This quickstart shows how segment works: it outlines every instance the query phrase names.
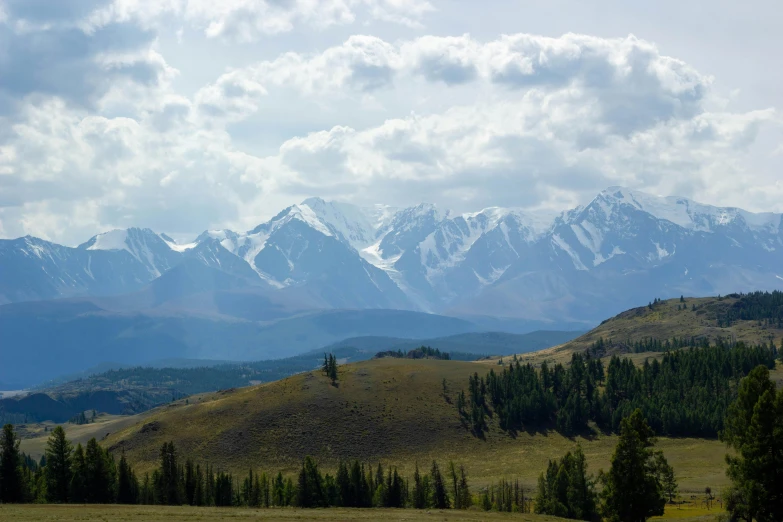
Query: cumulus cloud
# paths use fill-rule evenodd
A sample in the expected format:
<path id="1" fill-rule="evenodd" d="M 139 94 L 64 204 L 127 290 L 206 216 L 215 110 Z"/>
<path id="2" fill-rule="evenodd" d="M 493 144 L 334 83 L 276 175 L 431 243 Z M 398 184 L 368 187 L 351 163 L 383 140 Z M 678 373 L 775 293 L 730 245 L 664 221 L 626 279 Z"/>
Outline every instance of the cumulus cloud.
<path id="1" fill-rule="evenodd" d="M 258 96 L 266 93 L 265 86 L 282 86 L 294 88 L 304 95 L 341 96 L 350 90 L 361 94 L 394 87 L 395 77 L 407 81 L 420 77 L 427 81 L 451 86 L 480 82 L 507 90 L 507 98 L 531 89 L 554 91 L 564 89 L 578 91 L 584 99 L 596 103 L 601 113 L 601 124 L 625 135 L 670 119 L 687 119 L 700 113 L 712 80 L 681 61 L 662 55 L 653 44 L 631 36 L 621 39 L 606 39 L 574 34 L 553 38 L 518 33 L 483 43 L 465 35 L 458 37 L 424 37 L 392 44 L 374 36 L 353 36 L 342 44 L 316 54 L 287 53 L 272 61 L 265 61 L 226 73 L 214 84 L 204 88 L 198 97 L 208 99 L 207 110 L 225 103 L 228 113 L 236 102 L 227 94 L 221 102 L 219 94 L 229 84 L 254 94 L 242 102 L 235 112 L 246 116 L 256 109 Z"/>
<path id="2" fill-rule="evenodd" d="M 756 173 L 755 184 L 772 187 L 761 194 L 742 196 L 747 180 L 747 157 L 764 128 L 781 123 L 773 109 L 747 112 L 716 111 L 711 78 L 679 60 L 663 55 L 654 44 L 634 37 L 609 39 L 573 34 L 552 38 L 519 33 L 482 41 L 468 35 L 387 40 L 371 35 L 357 35 L 317 52 L 285 52 L 274 58 L 231 69 L 199 88 L 177 90 L 177 73 L 156 41 L 166 16 L 202 30 L 220 46 L 282 31 L 351 23 L 363 17 L 417 27 L 433 8 L 430 3 L 412 0 L 286 0 L 209 2 L 198 0 L 63 0 L 56 10 L 41 12 L 44 2 L 0 1 L 0 220 L 0 235 L 33 234 L 74 245 L 106 227 L 145 226 L 175 234 L 194 234 L 210 226 L 248 229 L 290 203 L 311 195 L 363 203 L 413 204 L 428 200 L 459 211 L 494 205 L 560 208 L 582 202 L 608 185 L 620 185 L 759 209 L 768 208 L 783 198 L 783 190 L 772 173 Z M 250 147 L 260 125 L 285 126 L 289 112 L 314 100 L 330 110 L 328 125 L 303 111 L 303 130 L 289 133 L 260 152 Z M 237 127 L 245 124 L 243 140 L 237 139 Z"/>

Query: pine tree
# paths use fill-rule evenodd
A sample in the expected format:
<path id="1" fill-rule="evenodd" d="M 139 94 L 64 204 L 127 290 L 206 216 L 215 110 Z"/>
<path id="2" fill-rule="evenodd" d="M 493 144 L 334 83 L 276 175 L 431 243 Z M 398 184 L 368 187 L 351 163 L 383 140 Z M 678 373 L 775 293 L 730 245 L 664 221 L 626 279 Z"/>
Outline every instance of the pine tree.
<path id="1" fill-rule="evenodd" d="M 573 454 L 569 452 L 562 459 L 555 461 L 550 461 L 546 473 L 539 476 L 538 485 L 538 492 L 535 502 L 536 513 L 563 517 L 581 520 L 596 520 L 598 516 L 596 502 L 597 498 L 592 478 L 587 475 L 587 465 L 581 447 L 577 446 Z"/>
<path id="2" fill-rule="evenodd" d="M 438 509 L 445 509 L 449 508 L 449 499 L 445 483 L 438 467 L 437 463 L 433 461 L 430 475 L 430 479 L 432 484 L 431 501 L 433 508 Z"/>
<path id="3" fill-rule="evenodd" d="M 71 477 L 69 493 L 69 501 L 73 503 L 85 503 L 87 500 L 87 493 L 88 489 L 86 463 L 84 450 L 80 442 L 74 450 L 71 461 Z"/>
<path id="4" fill-rule="evenodd" d="M 666 499 L 661 488 L 656 454 L 652 449 L 655 443 L 653 432 L 644 418 L 641 410 L 637 409 L 628 417 L 622 420 L 619 440 L 612 458 L 609 472 L 603 476 L 604 489 L 601 494 L 603 502 L 602 507 L 603 517 L 612 522 L 644 522 L 651 517 L 663 514 Z"/>
<path id="5" fill-rule="evenodd" d="M 58 503 L 67 503 L 69 499 L 69 493 L 71 478 L 71 468 L 72 446 L 66 437 L 65 432 L 61 426 L 58 426 L 53 429 L 47 442 L 46 453 L 46 466 L 47 498 L 49 502 Z"/>
<path id="6" fill-rule="evenodd" d="M 419 471 L 418 464 L 416 464 L 414 474 L 413 504 L 413 507 L 417 509 L 425 509 L 428 504 L 428 492 L 423 479 Z"/>
<path id="7" fill-rule="evenodd" d="M 335 384 L 338 378 L 337 362 L 337 358 L 332 354 L 330 354 L 329 359 L 329 366 L 328 375 L 331 380 L 333 385 Z"/>
<path id="8" fill-rule="evenodd" d="M 128 463 L 123 450 L 118 466 L 117 489 L 117 504 L 136 504 L 138 501 L 138 484 L 131 468 Z"/>
<path id="9" fill-rule="evenodd" d="M 96 439 L 93 438 L 88 441 L 85 451 L 85 471 L 87 498 L 87 503 L 106 503 L 113 502 L 115 497 L 114 489 L 116 474 L 114 468 L 114 464 L 110 457 L 98 444 Z"/>
<path id="10" fill-rule="evenodd" d="M 449 477 L 452 483 L 452 497 L 454 501 L 454 509 L 461 509 L 459 491 L 459 480 L 454 462 L 450 460 L 449 467 Z"/>
<path id="11" fill-rule="evenodd" d="M 155 484 L 155 489 L 156 503 L 167 505 L 181 505 L 179 472 L 177 461 L 177 453 L 173 441 L 162 445 L 160 452 L 160 466 Z M 220 499 L 225 502 L 225 496 Z M 221 505 L 230 505 L 230 500 L 228 504 Z"/>
<path id="12" fill-rule="evenodd" d="M 306 456 L 299 474 L 296 495 L 297 493 L 297 506 L 305 508 L 326 507 L 323 483 L 323 479 L 319 471 L 315 462 L 311 457 Z"/>
<path id="13" fill-rule="evenodd" d="M 470 508 L 472 501 L 467 479 L 465 471 L 463 466 L 460 466 L 460 477 L 457 490 L 457 497 L 459 500 L 458 504 L 460 509 L 466 509 Z"/>
<path id="14" fill-rule="evenodd" d="M 23 500 L 23 491 L 22 476 L 20 468 L 21 462 L 19 449 L 20 441 L 14 431 L 13 425 L 7 423 L 3 428 L 2 438 L 0 440 L 0 503 L 21 503 Z"/>
<path id="15" fill-rule="evenodd" d="M 735 518 L 747 520 L 783 520 L 783 424 L 783 390 L 775 391 L 775 384 L 771 381 L 767 367 L 759 366 L 751 371 L 748 376 L 741 381 L 737 398 L 730 407 L 726 422 L 726 428 L 721 435 L 722 439 L 736 450 L 736 455 L 726 457 L 728 465 L 727 474 L 733 483 L 727 494 L 727 509 Z"/>

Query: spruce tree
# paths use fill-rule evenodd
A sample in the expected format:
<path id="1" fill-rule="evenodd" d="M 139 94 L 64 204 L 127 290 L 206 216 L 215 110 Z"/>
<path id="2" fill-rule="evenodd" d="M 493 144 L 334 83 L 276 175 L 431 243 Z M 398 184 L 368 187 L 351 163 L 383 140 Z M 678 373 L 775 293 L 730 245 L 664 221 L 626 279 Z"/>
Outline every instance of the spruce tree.
<path id="1" fill-rule="evenodd" d="M 21 459 L 19 449 L 20 441 L 16 435 L 12 424 L 6 424 L 3 428 L 2 438 L 0 438 L 0 503 L 21 503 L 23 500 L 23 489 L 21 469 Z"/>
<path id="2" fill-rule="evenodd" d="M 428 504 L 427 493 L 428 493 L 422 477 L 419 471 L 418 464 L 416 464 L 414 474 L 413 504 L 413 507 L 417 509 L 425 509 Z"/>
<path id="3" fill-rule="evenodd" d="M 86 463 L 84 450 L 80 442 L 74 450 L 71 461 L 71 477 L 69 493 L 69 501 L 73 503 L 83 503 L 87 502 L 87 493 L 88 489 Z"/>
<path id="4" fill-rule="evenodd" d="M 69 499 L 69 492 L 71 480 L 71 467 L 72 447 L 71 443 L 67 440 L 65 432 L 61 426 L 58 426 L 53 429 L 47 442 L 46 453 L 46 468 L 47 498 L 49 502 L 58 503 L 67 503 Z"/>
<path id="5" fill-rule="evenodd" d="M 115 498 L 115 494 L 114 490 L 116 475 L 114 468 L 114 464 L 110 457 L 98 444 L 96 439 L 93 438 L 89 440 L 85 449 L 85 463 L 86 479 L 87 503 L 106 503 L 113 502 Z"/>
<path id="6" fill-rule="evenodd" d="M 297 506 L 305 508 L 326 507 L 323 483 L 323 479 L 319 471 L 315 462 L 311 457 L 307 456 L 304 460 L 298 479 L 298 486 L 296 491 L 297 497 Z"/>
<path id="7" fill-rule="evenodd" d="M 117 489 L 117 504 L 136 504 L 138 501 L 138 485 L 132 470 L 127 461 L 124 451 L 122 452 L 118 466 Z"/>
<path id="8" fill-rule="evenodd" d="M 466 509 L 470 508 L 472 501 L 467 479 L 465 471 L 463 466 L 460 466 L 460 477 L 457 490 L 458 490 L 457 496 L 459 500 L 458 504 L 460 509 Z M 455 506 L 457 503 L 455 501 Z"/>
<path id="9" fill-rule="evenodd" d="M 775 384 L 771 381 L 768 369 L 762 365 L 753 370 L 741 381 L 737 398 L 730 407 L 726 422 L 726 428 L 721 435 L 722 439 L 736 450 L 735 456 L 727 455 L 728 468 L 727 472 L 732 484 L 726 495 L 728 511 L 737 519 L 766 521 L 783 520 L 783 423 L 783 390 L 775 391 Z"/>
<path id="10" fill-rule="evenodd" d="M 612 457 L 610 471 L 602 476 L 604 488 L 601 494 L 603 502 L 602 507 L 603 517 L 612 522 L 644 522 L 654 516 L 663 515 L 666 499 L 660 483 L 657 454 L 652 449 L 655 443 L 653 431 L 648 425 L 641 411 L 637 409 L 628 417 L 622 420 L 619 440 Z"/>
<path id="11" fill-rule="evenodd" d="M 437 463 L 433 460 L 430 476 L 432 486 L 431 495 L 432 493 L 431 501 L 432 507 L 436 509 L 446 509 L 450 507 L 448 494 L 445 483 L 439 469 Z"/>

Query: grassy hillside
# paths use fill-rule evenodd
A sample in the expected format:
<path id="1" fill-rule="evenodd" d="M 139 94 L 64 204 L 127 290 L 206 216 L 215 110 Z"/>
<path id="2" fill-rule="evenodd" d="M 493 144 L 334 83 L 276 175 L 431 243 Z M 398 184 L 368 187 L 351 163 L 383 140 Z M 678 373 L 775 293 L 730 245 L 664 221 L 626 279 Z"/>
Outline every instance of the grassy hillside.
<path id="1" fill-rule="evenodd" d="M 465 362 L 425 360 L 382 359 L 341 366 L 339 386 L 333 387 L 320 372 L 309 372 L 272 383 L 189 398 L 143 414 L 94 426 L 67 427 L 69 432 L 84 440 L 93 434 L 115 451 L 124 450 L 141 472 L 153 469 L 161 443 L 173 439 L 184 455 L 234 471 L 245 472 L 248 467 L 295 472 L 304 455 L 315 455 L 326 469 L 334 467 L 339 459 L 358 458 L 368 461 L 383 460 L 401 465 L 401 472 L 411 476 L 416 462 L 426 466 L 433 458 L 442 461 L 454 460 L 464 464 L 473 484 L 479 487 L 503 477 L 518 477 L 531 488 L 550 458 L 562 455 L 579 441 L 583 446 L 593 472 L 606 467 L 617 440 L 615 436 L 568 439 L 552 431 L 519 434 L 516 439 L 499 430 L 494 419 L 483 440 L 476 438 L 464 427 L 453 403 L 459 390 L 466 386 L 468 375 L 485 367 Z M 716 489 L 726 484 L 723 468 L 724 447 L 720 442 L 691 439 L 662 439 L 660 444 L 675 467 L 684 490 L 701 491 L 707 484 Z M 43 448 L 44 434 L 23 440 L 22 449 L 37 455 Z M 443 395 L 443 378 L 448 391 Z"/>
<path id="2" fill-rule="evenodd" d="M 613 344 L 608 353 L 624 353 L 627 341 L 635 342 L 651 338 L 665 340 L 675 338 L 705 338 L 713 341 L 719 338 L 742 341 L 748 344 L 769 343 L 772 339 L 779 347 L 783 334 L 783 329 L 757 320 L 738 320 L 729 326 L 721 326 L 718 321 L 732 309 L 743 305 L 743 298 L 735 294 L 725 297 L 685 298 L 683 303 L 678 299 L 662 301 L 652 307 L 645 306 L 631 309 L 605 321 L 600 325 L 582 336 L 558 346 L 527 355 L 522 355 L 523 359 L 535 362 L 544 359 L 562 361 L 568 360 L 572 352 L 585 350 L 602 338 L 606 341 L 612 340 Z"/>

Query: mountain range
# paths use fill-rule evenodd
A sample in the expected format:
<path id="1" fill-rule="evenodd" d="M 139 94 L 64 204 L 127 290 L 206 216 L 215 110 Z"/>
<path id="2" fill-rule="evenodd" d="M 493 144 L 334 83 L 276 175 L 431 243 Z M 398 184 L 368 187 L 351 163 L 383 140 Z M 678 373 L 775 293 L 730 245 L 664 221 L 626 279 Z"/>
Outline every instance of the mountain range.
<path id="1" fill-rule="evenodd" d="M 169 278 L 157 285 L 151 303 L 166 301 L 186 283 L 203 291 L 243 290 L 298 309 L 403 309 L 459 316 L 485 315 L 552 321 L 592 322 L 657 296 L 708 295 L 755 289 L 783 288 L 783 230 L 780 213 L 749 213 L 740 209 L 714 207 L 675 197 L 658 197 L 614 186 L 598 194 L 592 203 L 549 217 L 507 208 L 491 208 L 455 216 L 428 204 L 400 209 L 380 205 L 368 208 L 311 198 L 285 209 L 271 219 L 244 233 L 228 230 L 206 231 L 188 244 L 178 244 L 167 235 L 137 228 L 101 233 L 74 249 L 32 237 L 0 241 L 0 304 L 58 298 L 135 294 L 168 273 Z M 174 266 L 189 274 L 169 274 Z M 202 265 L 220 272 L 203 271 Z"/>
<path id="2" fill-rule="evenodd" d="M 354 336 L 421 338 L 490 331 L 524 333 L 536 330 L 583 330 L 621 311 L 659 298 L 715 295 L 756 290 L 783 289 L 783 215 L 709 206 L 678 197 L 660 197 L 613 186 L 597 195 L 589 204 L 550 217 L 502 207 L 455 215 L 428 204 L 399 209 L 380 205 L 367 208 L 313 198 L 287 208 L 250 231 L 209 230 L 187 243 L 178 243 L 165 234 L 137 228 L 104 232 L 73 248 L 29 236 L 0 242 L 0 387 L 26 386 L 108 361 L 132 365 L 165 358 L 257 360 L 291 356 Z"/>

